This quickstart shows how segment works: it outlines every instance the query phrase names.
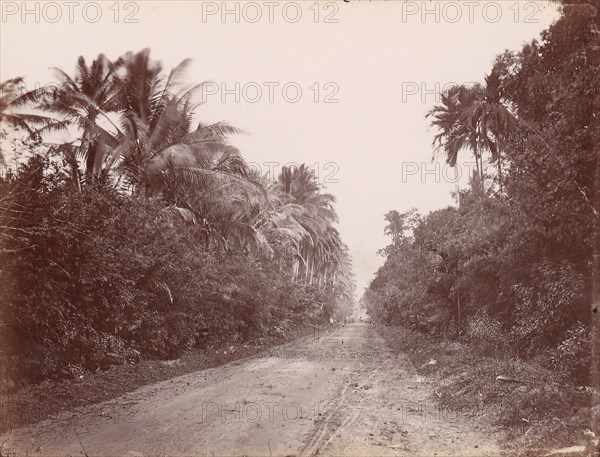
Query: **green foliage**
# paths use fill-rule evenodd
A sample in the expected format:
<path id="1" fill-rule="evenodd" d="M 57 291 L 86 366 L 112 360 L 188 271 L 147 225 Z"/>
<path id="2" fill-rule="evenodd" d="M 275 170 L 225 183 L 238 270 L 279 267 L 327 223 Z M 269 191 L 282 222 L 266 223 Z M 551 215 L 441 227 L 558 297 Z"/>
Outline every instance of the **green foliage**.
<path id="1" fill-rule="evenodd" d="M 506 353 L 527 358 L 539 358 L 567 379 L 582 383 L 589 382 L 591 327 L 592 252 L 598 249 L 600 203 L 598 142 L 600 125 L 596 117 L 600 109 L 600 71 L 590 58 L 598 16 L 590 15 L 588 9 L 570 6 L 561 19 L 543 34 L 542 42 L 527 45 L 518 53 L 508 52 L 498 57 L 484 87 L 468 89 L 458 85 L 443 95 L 442 105 L 434 107 L 430 114 L 439 130 L 434 145 L 442 147 L 451 165 L 460 149 L 470 149 L 479 161 L 485 149 L 491 152 L 490 160 L 498 166 L 497 185 L 485 189 L 474 179 L 470 188 L 459 192 L 459 205 L 433 212 L 418 220 L 410 235 L 402 236 L 404 215 L 388 212 L 386 233 L 393 235 L 393 243 L 382 252 L 387 258 L 362 300 L 374 321 L 403 325 L 426 332 L 467 339 L 483 354 Z"/>
<path id="2" fill-rule="evenodd" d="M 339 236 L 333 195 L 326 194 L 309 167 L 286 168 L 275 183 L 252 174 L 238 150 L 227 143 L 227 136 L 239 131 L 225 123 L 191 125 L 196 105 L 191 100 L 199 86 L 182 86 L 180 79 L 188 61 L 184 61 L 167 76 L 162 74 L 162 67 L 145 50 L 110 63 L 102 54 L 89 66 L 80 57 L 74 78 L 58 69 L 61 86 L 15 95 L 12 105 L 2 106 L 2 122 L 26 122 L 36 141 L 20 145 L 22 155 L 31 159 L 0 179 L 0 301 L 0 322 L 9 329 L 8 350 L 0 355 L 11 388 L 18 381 L 35 381 L 149 358 L 175 358 L 188 351 L 250 340 L 270 332 L 280 335 L 299 326 L 343 318 L 351 313 L 355 285 L 348 250 Z M 77 131 L 74 141 L 56 146 L 40 145 L 44 131 L 69 126 Z M 58 118 L 8 117 L 14 104 L 55 114 Z M 5 83 L 14 93 L 19 78 Z M 32 130 L 38 119 L 43 129 Z"/>
<path id="3" fill-rule="evenodd" d="M 474 346 L 478 348 L 478 352 L 483 355 L 493 356 L 499 352 L 502 353 L 509 347 L 506 337 L 502 329 L 502 324 L 498 320 L 492 319 L 485 315 L 477 315 L 468 320 L 466 327 L 466 335 L 468 339 Z"/>
<path id="4" fill-rule="evenodd" d="M 12 380 L 38 380 L 71 372 L 74 366 L 90 370 L 133 361 L 143 357 L 174 358 L 188 350 L 247 340 L 269 331 L 276 324 L 287 328 L 328 319 L 335 311 L 337 291 L 294 281 L 292 275 L 274 270 L 267 258 L 205 248 L 199 227 L 191 226 L 183 220 L 161 217 L 163 207 L 160 200 L 124 196 L 107 186 L 86 187 L 81 193 L 63 166 L 41 155 L 35 155 L 18 173 L 2 180 L 3 227 L 0 275 L 2 279 L 2 322 L 11 324 L 9 359 L 2 360 Z"/>

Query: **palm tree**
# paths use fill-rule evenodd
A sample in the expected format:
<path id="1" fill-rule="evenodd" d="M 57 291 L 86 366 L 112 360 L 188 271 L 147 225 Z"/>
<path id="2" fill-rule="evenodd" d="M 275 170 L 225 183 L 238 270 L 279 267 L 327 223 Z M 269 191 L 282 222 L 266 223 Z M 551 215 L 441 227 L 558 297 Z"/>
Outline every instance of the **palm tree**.
<path id="1" fill-rule="evenodd" d="M 469 87 L 458 85 L 450 88 L 446 94 L 441 94 L 442 104 L 434 106 L 425 117 L 433 117 L 431 125 L 437 127 L 439 131 L 435 136 L 432 145 L 436 152 L 442 149 L 450 166 L 454 167 L 457 163 L 459 150 L 468 148 L 472 150 L 476 163 L 476 173 L 481 176 L 483 172 L 483 165 L 481 151 L 481 139 L 477 128 L 478 124 L 470 123 L 465 115 L 466 109 L 471 106 L 481 88 L 477 86 Z"/>
<path id="2" fill-rule="evenodd" d="M 104 182 L 112 183 L 122 191 L 148 197 L 161 197 L 165 205 L 165 216 L 180 215 L 193 223 L 200 223 L 206 235 L 206 242 L 217 240 L 219 245 L 226 247 L 228 237 L 234 238 L 234 232 L 252 234 L 244 219 L 248 201 L 264 195 L 264 189 L 247 178 L 248 170 L 238 151 L 227 144 L 226 137 L 240 131 L 226 123 L 207 124 L 197 123 L 195 129 L 193 119 L 198 106 L 193 99 L 201 85 L 189 87 L 180 82 L 191 60 L 184 60 L 167 75 L 163 74 L 161 64 L 150 59 L 150 51 L 145 49 L 137 53 L 128 53 L 112 63 L 102 54 L 88 67 L 83 56 L 78 59 L 76 75 L 72 78 L 61 70 L 56 70 L 62 84 L 58 87 L 37 90 L 30 98 L 38 102 L 38 108 L 62 116 L 62 127 L 69 124 L 77 126 L 81 132 L 79 141 L 60 145 L 58 149 L 72 156 L 76 155 L 85 158 L 87 176 L 104 176 Z"/>
<path id="3" fill-rule="evenodd" d="M 249 176 L 249 171 L 238 150 L 228 145 L 227 136 L 241 131 L 225 123 L 206 124 L 199 122 L 194 129 L 193 119 L 198 105 L 192 100 L 202 85 L 182 86 L 180 81 L 190 61 L 185 60 L 164 77 L 160 63 L 151 60 L 148 49 L 123 56 L 118 101 L 121 107 L 120 124 L 110 131 L 94 126 L 99 139 L 107 146 L 103 169 L 114 175 L 120 187 L 130 192 L 148 197 L 160 196 L 166 205 L 177 213 L 186 212 L 188 218 L 203 227 L 207 248 L 211 240 L 224 249 L 238 248 L 243 249 L 251 242 L 264 249 L 264 241 L 252 225 L 252 212 L 264 197 L 265 188 Z"/>
<path id="4" fill-rule="evenodd" d="M 502 168 L 502 155 L 501 142 L 513 129 L 516 123 L 516 119 L 502 101 L 502 93 L 499 75 L 498 71 L 494 69 L 489 75 L 485 77 L 486 85 L 481 97 L 474 100 L 472 114 L 469 119 L 470 124 L 480 124 L 479 130 L 481 133 L 484 142 L 491 152 L 492 160 L 496 162 L 498 173 L 498 179 L 500 191 L 503 189 Z"/>
<path id="5" fill-rule="evenodd" d="M 501 142 L 504 136 L 511 131 L 515 123 L 515 119 L 501 100 L 501 91 L 499 75 L 497 71 L 492 71 L 490 75 L 485 77 L 486 86 L 475 85 L 469 88 L 461 85 L 450 88 L 446 94 L 442 94 L 442 105 L 436 105 L 427 115 L 433 117 L 431 125 L 437 127 L 439 131 L 434 138 L 433 145 L 438 152 L 442 147 L 447 159 L 447 163 L 455 167 L 457 160 L 458 152 L 462 149 L 468 148 L 473 152 L 476 162 L 477 177 L 473 177 L 472 183 L 480 183 L 483 187 L 483 151 L 491 151 L 491 160 L 497 163 L 499 187 L 502 191 L 502 167 Z"/>
<path id="6" fill-rule="evenodd" d="M 330 244 L 335 236 L 330 225 L 337 222 L 337 215 L 332 207 L 336 200 L 333 195 L 321 192 L 322 187 L 318 182 L 313 171 L 303 164 L 299 167 L 283 167 L 282 172 L 274 186 L 274 191 L 281 195 L 281 201 L 295 206 L 289 207 L 289 224 L 293 227 L 297 227 L 297 232 L 302 233 L 298 246 L 299 259 L 302 263 L 304 280 L 308 283 L 312 283 L 327 253 L 330 249 Z"/>
<path id="7" fill-rule="evenodd" d="M 28 112 L 22 112 L 21 108 L 28 104 L 32 99 L 32 92 L 23 92 L 24 78 L 18 77 L 0 83 L 0 122 L 4 123 L 13 128 L 20 128 L 26 131 L 30 134 L 34 135 L 38 132 L 31 127 L 33 126 L 46 125 L 53 120 L 46 116 L 35 114 Z"/>
<path id="8" fill-rule="evenodd" d="M 24 80 L 21 76 L 0 83 L 0 123 L 13 129 L 26 131 L 31 137 L 39 139 L 39 129 L 45 127 L 56 126 L 57 122 L 53 119 L 44 115 L 32 113 L 32 109 L 28 106 L 35 98 L 34 91 L 23 92 Z M 4 164 L 4 158 L 0 149 L 0 164 Z M 5 134 L 1 133 L 2 137 Z"/>
<path id="9" fill-rule="evenodd" d="M 227 160 L 219 162 L 220 170 L 205 166 L 214 159 L 214 154 L 223 153 L 229 147 L 225 137 L 240 131 L 226 123 L 207 125 L 200 123 L 193 129 L 193 118 L 198 104 L 194 104 L 193 97 L 202 86 L 180 87 L 179 80 L 190 61 L 186 60 L 173 69 L 165 81 L 160 63 L 149 60 L 149 49 L 121 57 L 124 75 L 120 79 L 118 101 L 120 108 L 119 126 L 112 124 L 112 131 L 106 130 L 96 124 L 92 126 L 100 141 L 111 147 L 104 158 L 104 168 L 117 172 L 134 191 L 140 192 L 152 190 L 152 177 L 168 170 L 183 178 L 194 176 L 207 179 L 239 171 L 240 161 Z M 223 167 L 224 162 L 229 166 Z"/>
<path id="10" fill-rule="evenodd" d="M 78 58 L 74 76 L 70 76 L 64 71 L 58 68 L 54 68 L 59 82 L 59 86 L 48 86 L 32 91 L 32 99 L 38 103 L 38 107 L 42 110 L 60 116 L 62 123 L 58 127 L 64 128 L 68 125 L 72 125 L 82 131 L 77 145 L 62 145 L 62 150 L 71 149 L 71 152 L 85 160 L 85 172 L 88 179 L 98 175 L 100 171 L 103 157 L 102 145 L 95 128 L 99 121 L 108 124 L 112 123 L 109 114 L 120 112 L 121 108 L 118 98 L 119 90 L 118 71 L 123 61 L 112 62 L 100 53 L 97 58 L 88 66 L 83 55 Z M 50 128 L 46 127 L 43 131 Z"/>
<path id="11" fill-rule="evenodd" d="M 298 167 L 283 167 L 281 174 L 268 188 L 267 197 L 264 204 L 256 214 L 254 227 L 267 237 L 282 236 L 293 248 L 293 258 L 290 266 L 292 278 L 322 287 L 333 287 L 342 261 L 341 251 L 343 247 L 338 231 L 332 226 L 338 219 L 333 207 L 335 199 L 331 194 L 324 193 L 313 171 L 303 164 Z"/>

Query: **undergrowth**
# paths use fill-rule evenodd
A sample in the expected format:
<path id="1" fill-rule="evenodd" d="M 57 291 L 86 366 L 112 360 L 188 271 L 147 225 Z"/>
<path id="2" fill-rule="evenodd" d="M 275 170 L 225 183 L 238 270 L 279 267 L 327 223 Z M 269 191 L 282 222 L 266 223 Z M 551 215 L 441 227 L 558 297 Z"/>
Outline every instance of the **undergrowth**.
<path id="1" fill-rule="evenodd" d="M 532 360 L 522 360 L 506 352 L 498 350 L 494 353 L 466 341 L 454 341 L 446 338 L 428 335 L 396 326 L 383 327 L 379 329 L 389 345 L 394 351 L 406 353 L 419 374 L 434 377 L 439 385 L 434 397 L 441 407 L 479 417 L 504 432 L 501 445 L 512 455 L 542 456 L 553 450 L 574 446 L 585 446 L 585 450 L 578 455 L 593 456 L 600 455 L 597 438 L 600 434 L 600 430 L 595 430 L 596 442 L 591 434 L 591 414 L 600 414 L 600 396 L 584 386 L 580 386 L 567 382 L 553 371 Z M 517 383 L 496 380 L 498 376 L 517 379 Z"/>

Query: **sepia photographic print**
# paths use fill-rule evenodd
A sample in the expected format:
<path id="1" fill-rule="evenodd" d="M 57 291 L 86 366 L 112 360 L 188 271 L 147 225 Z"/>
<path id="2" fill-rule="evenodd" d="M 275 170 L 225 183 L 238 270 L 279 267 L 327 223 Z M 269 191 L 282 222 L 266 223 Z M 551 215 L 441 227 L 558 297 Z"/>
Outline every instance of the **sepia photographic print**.
<path id="1" fill-rule="evenodd" d="M 0 457 L 352 457 L 455 456 L 600 457 L 600 0 L 436 0 L 0 1 Z"/>

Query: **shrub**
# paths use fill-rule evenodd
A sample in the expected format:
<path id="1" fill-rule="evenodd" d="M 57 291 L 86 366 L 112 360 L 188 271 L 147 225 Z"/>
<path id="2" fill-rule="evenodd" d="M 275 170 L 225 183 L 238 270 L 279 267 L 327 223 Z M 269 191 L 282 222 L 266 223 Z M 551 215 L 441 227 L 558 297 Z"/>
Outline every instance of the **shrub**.
<path id="1" fill-rule="evenodd" d="M 136 361 L 142 358 L 175 358 L 193 349 L 201 349 L 248 340 L 278 327 L 285 328 L 328 319 L 336 311 L 339 301 L 336 291 L 294 282 L 282 264 L 275 267 L 266 258 L 238 251 L 228 252 L 199 243 L 202 229 L 181 219 L 161 218 L 162 201 L 121 195 L 108 186 L 88 186 L 78 189 L 60 167 L 54 169 L 49 158 L 36 155 L 16 174 L 0 181 L 4 213 L 0 215 L 6 228 L 0 230 L 0 280 L 1 322 L 12 327 L 9 335 L 3 327 L 4 352 L 0 353 L 0 363 L 10 379 L 8 387 L 13 388 L 20 383 L 72 375 L 74 368 L 90 370 Z"/>
<path id="2" fill-rule="evenodd" d="M 592 337 L 590 328 L 585 326 L 581 323 L 577 323 L 567 331 L 565 337 L 557 347 L 551 360 L 553 367 L 561 374 L 563 378 L 570 380 L 574 383 L 586 385 L 590 383 L 591 349 L 591 343 Z"/>
<path id="3" fill-rule="evenodd" d="M 466 334 L 469 341 L 473 343 L 473 347 L 482 355 L 493 355 L 499 352 L 504 352 L 507 348 L 507 335 L 503 332 L 501 323 L 484 314 L 479 314 L 469 319 L 467 325 Z"/>

